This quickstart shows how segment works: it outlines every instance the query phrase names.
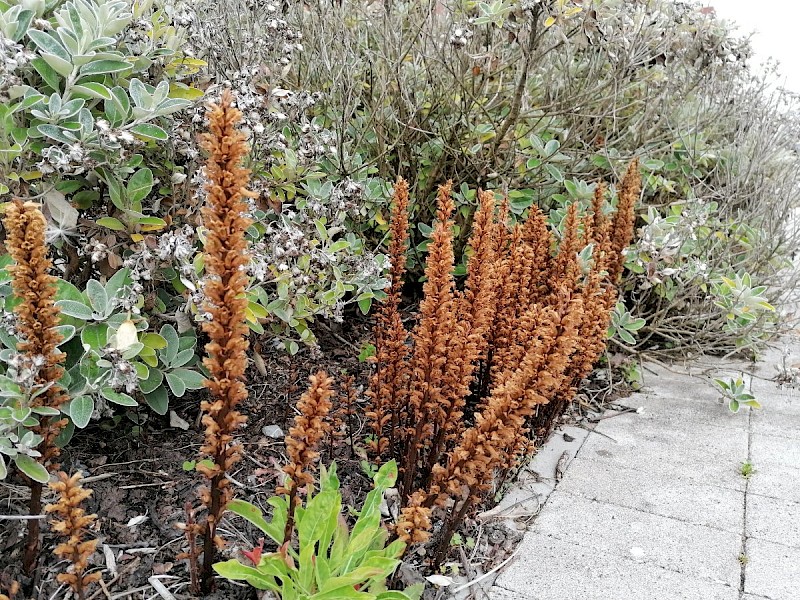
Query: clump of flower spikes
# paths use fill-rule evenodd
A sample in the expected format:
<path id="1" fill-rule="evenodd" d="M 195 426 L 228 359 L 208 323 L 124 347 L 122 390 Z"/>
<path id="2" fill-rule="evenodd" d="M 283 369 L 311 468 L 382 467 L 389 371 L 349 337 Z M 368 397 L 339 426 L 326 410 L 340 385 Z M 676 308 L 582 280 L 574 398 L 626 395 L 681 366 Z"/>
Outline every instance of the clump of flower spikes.
<path id="1" fill-rule="evenodd" d="M 368 415 L 374 436 L 370 448 L 377 460 L 397 458 L 402 474 L 398 486 L 404 503 L 396 534 L 409 544 L 427 541 L 433 509 L 439 510 L 444 521 L 435 560 L 440 560 L 454 527 L 484 496 L 497 475 L 509 471 L 530 445 L 528 434 L 548 406 L 561 407 L 573 397 L 576 383 L 587 374 L 605 347 L 605 334 L 617 294 L 615 286 L 633 233 L 634 209 L 639 191 L 638 162 L 633 161 L 620 187 L 618 209 L 610 220 L 603 211 L 605 186 L 598 183 L 590 212 L 581 220 L 576 203 L 569 208 L 557 254 L 550 252 L 556 244 L 541 211 L 533 209 L 526 221 L 507 227 L 508 203 L 497 203 L 492 193 L 481 192 L 469 245 L 472 249 L 464 290 L 459 290 L 453 277 L 452 220 L 453 205 L 448 184 L 439 189 L 437 220 L 432 231 L 418 322 L 410 336 L 401 321 L 399 308 L 408 232 L 408 191 L 402 179 L 396 186 L 390 231 L 391 285 L 377 315 L 375 369 L 368 394 L 371 404 Z M 578 253 L 591 245 L 592 261 L 585 273 Z"/>

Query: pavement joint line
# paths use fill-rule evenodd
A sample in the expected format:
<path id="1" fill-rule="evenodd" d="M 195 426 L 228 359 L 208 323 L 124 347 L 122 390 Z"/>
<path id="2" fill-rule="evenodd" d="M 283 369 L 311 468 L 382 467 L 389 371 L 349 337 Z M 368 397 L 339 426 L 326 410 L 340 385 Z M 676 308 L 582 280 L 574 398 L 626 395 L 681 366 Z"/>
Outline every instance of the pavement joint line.
<path id="1" fill-rule="evenodd" d="M 750 477 L 746 477 L 745 484 L 743 503 L 742 538 L 740 559 L 741 567 L 739 598 L 743 600 L 746 593 L 747 550 L 747 543 L 748 539 L 747 532 L 747 518 L 748 494 L 750 483 Z M 752 410 L 748 412 L 748 432 L 747 455 L 747 463 L 752 466 L 751 460 L 753 428 Z"/>
<path id="2" fill-rule="evenodd" d="M 787 504 L 800 505 L 799 501 L 794 500 L 783 497 L 769 495 L 769 494 L 753 492 L 748 491 L 748 497 L 753 497 L 764 498 L 772 500 L 783 502 Z M 786 467 L 798 472 L 800 475 L 800 469 L 795 468 L 791 467 Z"/>
<path id="3" fill-rule="evenodd" d="M 644 514 L 669 519 L 686 525 L 690 525 L 700 527 L 704 527 L 714 531 L 731 534 L 736 532 L 731 530 L 712 525 L 691 521 L 679 518 L 672 515 L 667 515 L 662 513 L 649 511 L 636 507 L 598 499 L 567 491 L 562 490 L 560 493 L 565 495 L 592 501 L 596 502 L 600 504 L 604 504 L 615 507 L 635 511 Z M 785 546 L 789 548 L 794 548 L 791 546 Z M 762 540 L 766 542 L 771 540 Z"/>

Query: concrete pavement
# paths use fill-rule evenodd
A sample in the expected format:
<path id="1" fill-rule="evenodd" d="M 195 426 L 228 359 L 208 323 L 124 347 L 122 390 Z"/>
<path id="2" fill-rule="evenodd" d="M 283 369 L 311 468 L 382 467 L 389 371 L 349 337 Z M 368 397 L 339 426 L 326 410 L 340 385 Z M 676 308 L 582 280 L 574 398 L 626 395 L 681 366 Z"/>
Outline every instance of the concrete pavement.
<path id="1" fill-rule="evenodd" d="M 800 362 L 800 341 L 794 339 L 782 349 L 772 350 L 756 365 L 692 361 L 692 369 L 647 364 L 644 390 L 619 402 L 638 410 L 599 421 L 592 434 L 576 426 L 555 434 L 492 515 L 528 529 L 513 561 L 500 573 L 488 595 L 493 600 L 800 600 L 800 393 L 775 382 L 776 366 Z M 710 377 L 735 376 L 743 371 L 763 409 L 732 414 L 709 383 Z M 744 464 L 752 465 L 753 473 L 745 477 Z"/>

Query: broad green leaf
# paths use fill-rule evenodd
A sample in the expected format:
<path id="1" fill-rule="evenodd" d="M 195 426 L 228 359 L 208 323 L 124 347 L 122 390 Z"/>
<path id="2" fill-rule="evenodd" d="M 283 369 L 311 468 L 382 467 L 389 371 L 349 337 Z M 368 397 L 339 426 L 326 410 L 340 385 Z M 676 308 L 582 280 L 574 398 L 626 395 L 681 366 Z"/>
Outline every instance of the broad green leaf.
<path id="1" fill-rule="evenodd" d="M 372 594 L 364 592 L 356 591 L 352 585 L 350 586 L 345 586 L 324 592 L 319 593 L 309 596 L 309 600 L 374 600 L 375 596 Z"/>
<path id="2" fill-rule="evenodd" d="M 98 281 L 91 278 L 86 285 L 86 293 L 90 303 L 95 312 L 101 315 L 105 315 L 107 312 L 109 299 L 104 286 Z"/>
<path id="3" fill-rule="evenodd" d="M 62 338 L 62 341 L 58 344 L 60 345 L 69 341 L 75 334 L 77 330 L 75 326 L 68 324 L 60 325 L 55 328 L 58 333 Z"/>
<path id="4" fill-rule="evenodd" d="M 27 33 L 28 36 L 43 53 L 54 55 L 64 61 L 69 63 L 71 60 L 71 56 L 67 49 L 53 36 L 41 30 L 30 28 Z"/>
<path id="5" fill-rule="evenodd" d="M 42 52 L 41 55 L 42 59 L 60 75 L 66 78 L 72 74 L 74 67 L 71 62 L 53 54 Z"/>
<path id="6" fill-rule="evenodd" d="M 164 375 L 162 371 L 152 367 L 146 380 L 140 381 L 139 386 L 141 391 L 146 394 L 150 393 L 160 386 L 164 379 Z"/>
<path id="7" fill-rule="evenodd" d="M 125 61 L 107 59 L 105 60 L 93 61 L 86 64 L 81 68 L 80 73 L 82 77 L 101 74 L 122 72 L 132 68 L 131 64 Z"/>
<path id="8" fill-rule="evenodd" d="M 227 510 L 245 519 L 269 536 L 277 543 L 282 543 L 283 539 L 283 527 L 275 528 L 276 523 L 269 523 L 264 519 L 262 511 L 254 505 L 243 500 L 235 499 L 228 504 Z"/>
<path id="9" fill-rule="evenodd" d="M 172 364 L 176 357 L 179 351 L 180 339 L 176 330 L 171 324 L 164 324 L 159 332 L 162 338 L 166 340 L 167 344 L 165 348 L 161 351 L 159 353 L 162 357 L 163 362 L 168 365 Z"/>
<path id="10" fill-rule="evenodd" d="M 106 387 L 101 390 L 102 396 L 111 402 L 122 406 L 133 407 L 138 406 L 138 403 L 132 397 L 125 393 L 115 391 L 113 388 Z"/>
<path id="11" fill-rule="evenodd" d="M 75 85 L 71 88 L 74 95 L 105 100 L 112 100 L 111 90 L 102 84 L 94 82 L 84 82 L 80 84 Z"/>
<path id="12" fill-rule="evenodd" d="M 102 217 L 96 221 L 96 225 L 110 229 L 114 231 L 122 231 L 126 230 L 126 226 L 122 222 L 117 219 L 113 217 Z"/>
<path id="13" fill-rule="evenodd" d="M 131 132 L 145 139 L 157 141 L 164 141 L 168 140 L 168 135 L 166 131 L 160 127 L 151 123 L 141 123 L 130 128 Z"/>
<path id="14" fill-rule="evenodd" d="M 90 421 L 94 407 L 94 402 L 91 396 L 81 396 L 71 400 L 69 407 L 69 414 L 75 426 L 81 429 L 85 427 Z"/>
<path id="15" fill-rule="evenodd" d="M 170 364 L 169 366 L 175 368 L 182 367 L 191 361 L 195 357 L 195 353 L 194 349 L 188 349 L 186 350 L 179 351 L 174 360 Z"/>
<path id="16" fill-rule="evenodd" d="M 140 202 L 149 195 L 154 184 L 152 171 L 148 168 L 143 168 L 136 171 L 127 184 L 127 195 L 131 202 Z"/>
<path id="17" fill-rule="evenodd" d="M 36 57 L 31 62 L 31 64 L 47 84 L 51 88 L 56 91 L 60 91 L 61 79 L 56 71 L 41 57 Z"/>
<path id="18" fill-rule="evenodd" d="M 0 481 L 4 479 L 7 475 L 8 472 L 7 469 L 4 458 L 2 454 L 0 454 Z"/>
<path id="19" fill-rule="evenodd" d="M 143 334 L 141 340 L 144 345 L 150 348 L 155 349 L 164 349 L 167 345 L 167 341 L 160 335 L 152 332 Z"/>
<path id="20" fill-rule="evenodd" d="M 331 490 L 325 490 L 313 497 L 307 504 L 302 520 L 298 520 L 297 525 L 300 548 L 311 547 L 315 544 L 330 531 L 328 538 L 332 535 L 333 528 L 331 522 L 335 528 L 336 519 L 341 509 L 341 500 L 338 492 Z"/>
<path id="21" fill-rule="evenodd" d="M 276 592 L 280 592 L 280 588 L 276 583 L 274 577 L 261 573 L 258 569 L 244 565 L 235 559 L 213 564 L 214 570 L 220 575 L 228 579 L 235 580 L 244 580 L 257 589 L 268 589 Z"/>
<path id="22" fill-rule="evenodd" d="M 167 383 L 169 387 L 173 394 L 177 397 L 182 397 L 185 393 L 187 389 L 183 379 L 171 372 L 167 372 L 165 375 Z"/>
<path id="23" fill-rule="evenodd" d="M 81 342 L 95 350 L 99 350 L 108 344 L 108 326 L 102 323 L 98 324 L 87 324 L 81 332 Z"/>
<path id="24" fill-rule="evenodd" d="M 172 375 L 181 379 L 186 389 L 193 390 L 203 388 L 206 378 L 202 373 L 192 370 L 184 368 L 178 368 L 171 372 Z"/>
<path id="25" fill-rule="evenodd" d="M 46 468 L 29 456 L 22 454 L 18 454 L 14 459 L 17 468 L 30 478 L 40 483 L 47 483 L 49 480 L 49 474 Z"/>
<path id="26" fill-rule="evenodd" d="M 153 411 L 160 415 L 166 415 L 169 407 L 169 399 L 167 390 L 163 385 L 159 385 L 156 389 L 149 393 L 145 393 L 145 399 L 147 403 Z M 154 368 L 151 373 L 155 370 Z"/>
<path id="27" fill-rule="evenodd" d="M 194 101 L 204 96 L 204 92 L 201 90 L 179 82 L 174 82 L 170 84 L 169 95 L 170 98 L 179 98 Z"/>
<path id="28" fill-rule="evenodd" d="M 60 311 L 66 315 L 85 321 L 88 321 L 92 319 L 93 315 L 92 308 L 83 303 L 72 300 L 59 300 L 56 304 Z"/>

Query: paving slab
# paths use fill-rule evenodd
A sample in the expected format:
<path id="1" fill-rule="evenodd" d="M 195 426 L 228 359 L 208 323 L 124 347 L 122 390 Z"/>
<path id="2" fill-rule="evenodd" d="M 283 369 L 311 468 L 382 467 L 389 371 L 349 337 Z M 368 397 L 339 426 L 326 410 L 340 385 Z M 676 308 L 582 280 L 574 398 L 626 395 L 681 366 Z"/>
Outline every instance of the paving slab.
<path id="1" fill-rule="evenodd" d="M 773 600 L 797 600 L 800 596 L 800 549 L 792 548 L 780 544 L 754 539 L 748 539 L 746 547 L 747 562 L 745 566 L 745 592 Z"/>
<path id="2" fill-rule="evenodd" d="M 576 455 L 590 433 L 590 429 L 574 426 L 562 426 L 555 430 L 548 442 L 520 472 L 514 485 L 504 496 L 498 505 L 480 515 L 481 520 L 502 519 L 511 527 L 516 527 L 513 521 L 520 518 L 528 519 L 539 512 L 557 483 L 556 471 L 565 469 Z"/>
<path id="3" fill-rule="evenodd" d="M 738 588 L 741 576 L 741 565 L 738 558 L 741 544 L 741 533 L 729 532 L 693 524 L 633 509 L 586 499 L 557 490 L 548 501 L 547 508 L 536 520 L 534 530 L 554 538 L 603 553 L 633 559 L 637 562 L 652 564 L 670 570 Z"/>
<path id="4" fill-rule="evenodd" d="M 617 405 L 640 409 L 639 418 L 645 421 L 652 420 L 681 429 L 690 429 L 710 427 L 716 429 L 748 430 L 748 420 L 744 414 L 734 414 L 715 396 L 711 398 L 691 398 L 677 397 L 667 394 L 646 390 L 616 401 Z"/>
<path id="5" fill-rule="evenodd" d="M 586 600 L 605 599 L 800 600 L 800 390 L 771 381 L 784 359 L 800 363 L 800 343 L 773 348 L 759 365 L 702 359 L 685 366 L 645 365 L 645 390 L 615 403 L 639 410 L 599 420 L 570 463 L 527 532 L 515 560 L 499 575 L 490 593 L 491 600 Z M 742 376 L 765 408 L 732 414 L 711 383 L 711 377 Z M 749 461 L 756 471 L 748 478 L 742 477 L 741 464 Z"/>
<path id="6" fill-rule="evenodd" d="M 746 533 L 748 537 L 781 544 L 800 550 L 800 503 L 752 494 L 748 494 L 747 501 Z"/>
<path id="7" fill-rule="evenodd" d="M 750 478 L 748 486 L 748 493 L 793 501 L 800 499 L 800 468 L 763 460 L 753 463 L 754 471 Z"/>
<path id="8" fill-rule="evenodd" d="M 745 482 L 740 474 L 740 465 L 748 458 L 748 433 L 746 429 L 740 428 L 725 430 L 715 427 L 695 424 L 684 427 L 673 426 L 657 418 L 646 418 L 634 413 L 603 420 L 594 430 L 601 434 L 590 436 L 581 449 L 579 456 L 626 466 L 652 473 L 660 473 L 679 479 L 689 479 L 739 490 L 744 490 Z"/>
<path id="9" fill-rule="evenodd" d="M 751 416 L 751 428 L 753 433 L 759 435 L 767 435 L 788 438 L 800 443 L 800 402 L 798 402 L 796 411 L 787 412 L 773 406 L 767 398 L 763 409 L 754 411 Z"/>
<path id="10" fill-rule="evenodd" d="M 615 464 L 584 458 L 580 454 L 573 462 L 564 478 L 559 485 L 559 490 L 588 498 L 673 518 L 686 522 L 741 533 L 744 521 L 744 492 L 673 476 L 657 471 L 638 470 L 621 464 Z"/>
<path id="11" fill-rule="evenodd" d="M 524 569 L 511 569 L 501 574 L 495 583 L 501 590 L 494 588 L 488 596 L 493 600 L 615 600 L 633 598 L 640 600 L 662 600 L 676 598 L 683 600 L 739 600 L 738 588 L 696 578 L 648 564 L 582 547 L 531 531 L 523 541 L 519 553 L 536 561 Z"/>
<path id="12" fill-rule="evenodd" d="M 796 440 L 789 437 L 758 434 L 753 433 L 751 438 L 750 457 L 753 466 L 777 464 L 792 467 L 800 467 L 800 443 Z"/>

